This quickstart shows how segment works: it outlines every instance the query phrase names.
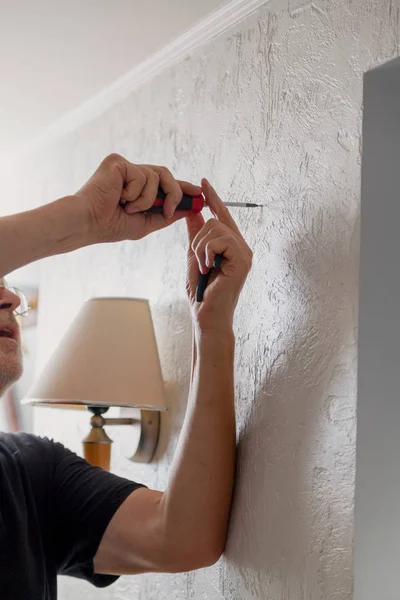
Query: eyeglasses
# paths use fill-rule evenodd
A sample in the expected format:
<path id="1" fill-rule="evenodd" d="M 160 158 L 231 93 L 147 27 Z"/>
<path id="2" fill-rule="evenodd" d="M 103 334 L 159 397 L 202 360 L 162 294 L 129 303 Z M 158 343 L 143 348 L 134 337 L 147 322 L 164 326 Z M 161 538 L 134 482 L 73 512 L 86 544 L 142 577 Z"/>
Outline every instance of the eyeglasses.
<path id="1" fill-rule="evenodd" d="M 17 288 L 10 286 L 6 285 L 4 282 L 0 282 L 0 304 L 1 306 L 1 295 L 2 297 L 1 289 L 5 289 L 9 291 L 15 295 L 20 299 L 20 303 L 18 307 L 14 311 L 14 315 L 25 317 L 28 313 L 31 308 L 25 295 L 22 291 Z"/>

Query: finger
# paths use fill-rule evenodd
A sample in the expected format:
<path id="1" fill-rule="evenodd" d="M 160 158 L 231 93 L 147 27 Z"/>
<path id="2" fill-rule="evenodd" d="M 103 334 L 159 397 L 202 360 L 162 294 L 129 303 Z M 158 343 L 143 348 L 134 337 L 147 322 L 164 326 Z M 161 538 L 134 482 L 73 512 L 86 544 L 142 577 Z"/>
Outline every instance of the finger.
<path id="1" fill-rule="evenodd" d="M 140 197 L 144 188 L 146 184 L 147 180 L 145 173 L 139 168 L 130 169 L 129 179 L 124 182 L 124 186 L 121 195 L 121 199 L 128 205 L 130 204 Z"/>
<path id="2" fill-rule="evenodd" d="M 125 210 L 126 214 L 133 214 L 147 210 L 152 207 L 156 199 L 159 185 L 159 175 L 153 170 L 149 168 L 140 167 L 146 178 L 146 182 L 140 194 L 136 200 L 126 205 Z"/>
<path id="3" fill-rule="evenodd" d="M 215 258 L 217 255 L 215 249 L 212 244 L 207 243 L 205 247 L 205 262 L 207 266 L 207 267 L 211 268 L 214 264 Z M 223 255 L 223 251 L 221 254 Z"/>
<path id="4" fill-rule="evenodd" d="M 132 215 L 128 215 L 129 219 L 137 221 L 132 226 L 134 230 L 139 232 L 135 239 L 140 239 L 156 231 L 163 229 L 184 218 L 186 213 L 177 211 L 171 219 L 165 219 L 164 215 L 160 213 L 140 213 Z M 129 221 L 127 227 L 129 231 Z"/>
<path id="5" fill-rule="evenodd" d="M 205 249 L 207 244 L 212 237 L 216 235 L 213 229 L 209 229 L 208 231 L 203 228 L 196 238 L 197 242 L 192 244 L 192 248 L 198 260 L 200 272 L 203 274 L 207 274 L 212 265 L 207 264 L 206 260 L 206 256 Z"/>
<path id="6" fill-rule="evenodd" d="M 135 164 L 131 163 L 121 156 L 115 153 L 106 157 L 102 162 L 91 179 L 100 179 L 104 185 L 110 185 L 110 173 L 117 174 L 120 179 L 121 197 L 119 198 L 128 201 L 133 201 L 137 199 L 146 183 L 146 177 L 142 170 Z"/>
<path id="7" fill-rule="evenodd" d="M 234 241 L 231 234 L 227 236 L 212 238 L 207 238 L 203 243 L 202 241 L 196 249 L 195 253 L 199 264 L 205 264 L 206 260 L 206 257 L 209 257 L 211 267 L 217 254 L 222 254 L 225 260 L 224 260 L 223 264 L 229 261 L 232 261 L 234 257 L 234 253 L 233 249 Z M 209 273 L 209 268 L 206 268 L 206 273 Z M 202 275 L 204 273 L 201 269 Z"/>
<path id="8" fill-rule="evenodd" d="M 199 278 L 199 265 L 195 253 L 193 252 L 192 245 L 194 239 L 203 228 L 205 223 L 203 216 L 200 214 L 189 213 L 186 217 L 189 244 L 188 248 L 187 257 L 187 291 L 191 293 L 195 292 Z M 174 214 L 180 214 L 178 211 Z"/>
<path id="9" fill-rule="evenodd" d="M 192 196 L 202 195 L 202 188 L 191 183 L 186 181 L 178 180 L 178 184 L 179 184 L 183 193 Z"/>
<path id="10" fill-rule="evenodd" d="M 208 181 L 205 177 L 202 181 L 202 187 L 204 194 L 206 198 L 207 205 L 211 210 L 215 217 L 222 223 L 223 223 L 236 233 L 242 237 L 241 233 L 229 211 L 222 201 L 219 197 L 215 190 Z"/>
<path id="11" fill-rule="evenodd" d="M 192 241 L 192 247 L 194 251 L 196 249 L 195 248 L 201 239 L 207 232 L 216 227 L 218 227 L 219 223 L 217 220 L 212 218 L 205 222 L 203 228 L 199 231 Z"/>
<path id="12" fill-rule="evenodd" d="M 205 224 L 202 230 L 198 232 L 197 236 L 193 239 L 192 246 L 194 250 L 200 241 L 206 234 L 212 230 L 215 237 L 219 235 L 220 236 L 227 234 L 232 234 L 232 230 L 228 227 L 216 219 L 210 218 Z"/>
<path id="13" fill-rule="evenodd" d="M 162 166 L 145 165 L 158 172 L 160 187 L 166 195 L 163 208 L 165 217 L 170 218 L 174 215 L 177 205 L 182 201 L 183 192 L 178 182 L 167 168 Z"/>
<path id="14" fill-rule="evenodd" d="M 234 240 L 232 236 L 224 236 L 216 238 L 208 240 L 204 248 L 204 253 L 211 266 L 213 265 L 216 255 L 221 254 L 225 259 L 221 267 L 221 269 L 225 274 L 234 269 L 234 265 L 237 260 L 238 249 L 236 240 Z"/>
<path id="15" fill-rule="evenodd" d="M 196 214 L 194 213 L 190 213 L 186 216 L 186 220 L 188 235 L 188 239 L 190 247 L 191 247 L 194 240 L 204 226 L 205 222 L 204 217 L 200 213 Z"/>

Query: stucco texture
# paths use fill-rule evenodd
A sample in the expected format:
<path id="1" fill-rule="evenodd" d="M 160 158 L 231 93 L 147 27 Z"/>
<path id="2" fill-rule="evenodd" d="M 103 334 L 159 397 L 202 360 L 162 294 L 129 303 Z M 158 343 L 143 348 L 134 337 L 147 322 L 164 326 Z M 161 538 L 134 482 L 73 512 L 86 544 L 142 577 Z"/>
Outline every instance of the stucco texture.
<path id="1" fill-rule="evenodd" d="M 187 574 L 123 577 L 110 589 L 99 591 L 82 582 L 60 581 L 60 600 L 222 600 L 349 600 L 352 596 L 352 551 L 355 459 L 358 258 L 363 71 L 399 54 L 399 2 L 386 0 L 308 1 L 270 2 L 235 27 L 161 75 L 102 116 L 35 155 L 10 193 L 21 209 L 46 202 L 79 188 L 106 154 L 115 150 L 133 161 L 168 165 L 177 176 L 197 182 L 206 175 L 225 199 L 261 202 L 262 209 L 234 211 L 237 221 L 254 252 L 254 265 L 237 310 L 236 394 L 238 465 L 228 543 L 223 558 L 212 568 Z M 42 262 L 38 363 L 41 368 L 85 299 L 108 294 L 150 298 L 170 410 L 163 416 L 161 442 L 153 464 L 137 466 L 125 460 L 127 433 L 110 431 L 114 441 L 112 470 L 158 489 L 164 489 L 185 410 L 189 378 L 191 330 L 184 285 L 186 234 L 183 223 L 142 241 L 90 247 Z M 56 438 L 77 451 L 89 425 L 86 414 L 36 408 L 36 432 Z"/>

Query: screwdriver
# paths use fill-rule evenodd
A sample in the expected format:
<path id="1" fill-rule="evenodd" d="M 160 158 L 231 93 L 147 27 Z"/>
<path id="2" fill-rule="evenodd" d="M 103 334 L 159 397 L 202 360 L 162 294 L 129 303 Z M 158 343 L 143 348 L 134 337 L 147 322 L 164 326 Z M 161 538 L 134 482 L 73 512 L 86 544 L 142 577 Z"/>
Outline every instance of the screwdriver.
<path id="1" fill-rule="evenodd" d="M 196 290 L 196 302 L 202 302 L 203 300 L 204 293 L 208 283 L 208 280 L 212 270 L 205 274 L 200 273 Z M 224 257 L 223 254 L 216 254 L 213 265 L 213 270 L 220 270 L 222 262 Z"/>
<path id="2" fill-rule="evenodd" d="M 186 211 L 194 213 L 200 213 L 205 206 L 205 201 L 203 195 L 191 196 L 183 193 L 182 201 L 177 206 L 176 211 Z M 157 197 L 153 206 L 145 211 L 143 212 L 158 213 L 162 213 L 163 209 L 164 201 L 166 197 L 166 193 L 159 187 L 157 193 Z M 226 202 L 224 206 L 231 207 L 259 207 L 262 205 L 246 202 L 247 203 L 233 202 Z M 125 206 L 127 202 L 121 199 L 120 205 Z"/>

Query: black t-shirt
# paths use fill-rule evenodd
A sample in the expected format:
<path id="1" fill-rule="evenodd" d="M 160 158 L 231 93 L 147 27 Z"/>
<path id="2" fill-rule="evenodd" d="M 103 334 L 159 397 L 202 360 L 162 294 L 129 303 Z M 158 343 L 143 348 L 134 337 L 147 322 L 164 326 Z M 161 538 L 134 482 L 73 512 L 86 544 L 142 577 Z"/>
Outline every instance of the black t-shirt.
<path id="1" fill-rule="evenodd" d="M 0 599 L 5 600 L 55 600 L 57 596 L 57 573 L 86 579 L 98 587 L 104 587 L 114 582 L 118 577 L 94 574 L 93 569 L 93 560 L 106 528 L 115 512 L 132 491 L 142 486 L 91 465 L 63 446 L 48 439 L 26 434 L 0 434 Z"/>

